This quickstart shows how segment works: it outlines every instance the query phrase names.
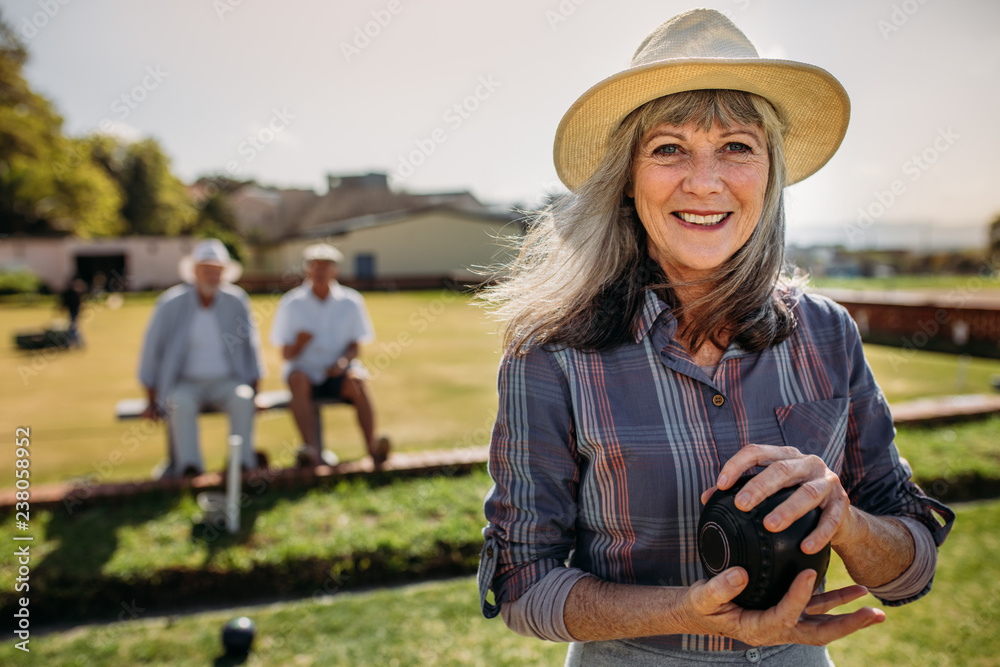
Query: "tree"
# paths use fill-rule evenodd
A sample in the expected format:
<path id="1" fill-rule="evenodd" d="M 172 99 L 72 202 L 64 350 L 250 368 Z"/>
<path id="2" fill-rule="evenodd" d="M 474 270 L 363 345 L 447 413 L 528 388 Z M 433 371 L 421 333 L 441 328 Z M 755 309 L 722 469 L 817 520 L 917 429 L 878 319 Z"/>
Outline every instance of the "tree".
<path id="1" fill-rule="evenodd" d="M 223 242 L 233 257 L 242 261 L 245 255 L 244 243 L 239 231 L 237 221 L 228 199 L 229 194 L 254 181 L 237 181 L 225 175 L 202 176 L 195 182 L 194 187 L 198 193 L 194 198 L 198 213 L 193 227 L 190 231 L 199 237 L 216 238 Z"/>
<path id="2" fill-rule="evenodd" d="M 27 59 L 27 51 L 17 36 L 0 17 L 0 234 L 65 234 L 75 232 L 82 236 L 116 234 L 124 229 L 118 214 L 120 195 L 117 188 L 75 143 L 62 135 L 62 120 L 49 101 L 31 90 L 21 72 Z"/>
<path id="3" fill-rule="evenodd" d="M 134 234 L 159 234 L 174 235 L 189 231 L 196 218 L 196 210 L 180 180 L 171 173 L 169 161 L 155 139 L 145 139 L 126 146 L 120 182 L 124 196 L 122 215 L 128 223 L 130 232 Z"/>
<path id="4" fill-rule="evenodd" d="M 190 233 L 198 212 L 183 183 L 170 171 L 170 161 L 156 140 L 149 138 L 130 144 L 110 135 L 94 134 L 85 138 L 92 161 L 101 167 L 106 175 L 116 182 L 122 194 L 120 214 L 124 221 L 125 233 L 149 235 L 171 235 Z"/>

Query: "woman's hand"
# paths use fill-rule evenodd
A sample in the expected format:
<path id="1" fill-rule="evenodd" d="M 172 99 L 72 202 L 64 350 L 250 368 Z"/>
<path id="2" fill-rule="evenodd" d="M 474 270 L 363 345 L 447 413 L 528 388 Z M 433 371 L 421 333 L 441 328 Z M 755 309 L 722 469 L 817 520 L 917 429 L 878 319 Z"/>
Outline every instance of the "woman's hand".
<path id="1" fill-rule="evenodd" d="M 819 525 L 802 541 L 802 552 L 809 554 L 817 553 L 830 541 L 834 547 L 851 540 L 857 529 L 857 521 L 851 510 L 850 500 L 837 475 L 829 469 L 819 456 L 803 454 L 795 448 L 751 444 L 744 447 L 725 463 L 717 480 L 717 486 L 704 491 L 701 499 L 704 504 L 716 488 L 724 490 L 730 488 L 744 472 L 755 466 L 765 466 L 764 470 L 747 483 L 736 497 L 735 504 L 739 510 L 748 511 L 782 488 L 801 484 L 794 494 L 772 511 L 764 520 L 764 527 L 771 532 L 781 532 L 816 506 L 822 509 Z"/>
<path id="2" fill-rule="evenodd" d="M 708 580 L 702 580 L 689 587 L 684 599 L 684 617 L 681 622 L 691 633 L 727 636 L 755 646 L 793 643 L 822 646 L 861 629 L 885 620 L 885 613 L 867 606 L 849 614 L 831 615 L 825 612 L 865 595 L 868 590 L 864 586 L 855 585 L 812 596 L 816 578 L 815 570 L 805 570 L 798 575 L 787 593 L 775 607 L 763 611 L 743 609 L 731 601 L 746 586 L 748 578 L 744 569 L 735 566 Z"/>

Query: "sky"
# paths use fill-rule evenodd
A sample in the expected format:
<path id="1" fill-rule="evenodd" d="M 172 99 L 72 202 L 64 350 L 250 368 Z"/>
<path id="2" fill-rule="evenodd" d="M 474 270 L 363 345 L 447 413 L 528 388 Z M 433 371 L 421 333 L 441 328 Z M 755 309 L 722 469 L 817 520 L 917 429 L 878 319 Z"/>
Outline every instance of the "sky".
<path id="1" fill-rule="evenodd" d="M 155 137 L 171 159 L 174 171 L 188 183 L 205 174 L 224 173 L 273 185 L 326 190 L 327 174 L 389 173 L 393 187 L 414 192 L 470 191 L 485 203 L 530 205 L 562 189 L 552 164 L 552 140 L 562 115 L 589 87 L 625 68 L 644 37 L 669 17 L 698 5 L 670 0 L 281 0 L 0 0 L 3 19 L 20 35 L 31 53 L 25 74 L 33 88 L 54 102 L 70 135 L 105 132 L 128 138 Z M 1000 108 L 1000 3 L 995 0 L 724 0 L 701 4 L 727 13 L 765 56 L 819 65 L 839 79 L 852 99 L 851 123 L 840 150 L 821 172 L 786 190 L 789 240 L 865 246 L 907 245 L 930 248 L 983 243 L 986 224 L 1000 213 L 998 112 Z"/>

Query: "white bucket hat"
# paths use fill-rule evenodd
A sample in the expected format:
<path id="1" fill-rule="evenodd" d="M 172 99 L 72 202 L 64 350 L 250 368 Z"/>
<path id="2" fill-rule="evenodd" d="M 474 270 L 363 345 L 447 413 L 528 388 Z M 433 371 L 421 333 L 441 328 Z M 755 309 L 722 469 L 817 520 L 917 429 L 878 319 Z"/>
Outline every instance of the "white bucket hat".
<path id="1" fill-rule="evenodd" d="M 182 279 L 189 284 L 195 282 L 194 267 L 200 264 L 208 264 L 223 267 L 222 282 L 235 283 L 242 275 L 243 269 L 241 264 L 231 258 L 224 244 L 217 239 L 205 239 L 197 243 L 190 255 L 182 258 L 179 264 L 179 273 Z"/>
<path id="2" fill-rule="evenodd" d="M 307 262 L 316 260 L 333 262 L 339 264 L 343 262 L 343 255 L 335 246 L 324 243 L 316 243 L 308 246 L 303 250 L 303 261 Z"/>
<path id="3" fill-rule="evenodd" d="M 787 185 L 803 180 L 821 168 L 836 152 L 846 132 L 850 114 L 850 103 L 847 93 L 837 79 L 819 67 L 794 61 L 760 58 L 753 44 L 727 17 L 714 9 L 693 9 L 672 18 L 660 26 L 641 43 L 627 69 L 603 80 L 584 93 L 565 114 L 557 129 L 554 148 L 554 162 L 559 178 L 573 191 L 592 175 L 606 148 L 609 137 L 627 115 L 645 103 L 666 95 L 693 90 L 726 89 L 754 93 L 768 100 L 788 125 L 784 148 L 787 167 Z"/>

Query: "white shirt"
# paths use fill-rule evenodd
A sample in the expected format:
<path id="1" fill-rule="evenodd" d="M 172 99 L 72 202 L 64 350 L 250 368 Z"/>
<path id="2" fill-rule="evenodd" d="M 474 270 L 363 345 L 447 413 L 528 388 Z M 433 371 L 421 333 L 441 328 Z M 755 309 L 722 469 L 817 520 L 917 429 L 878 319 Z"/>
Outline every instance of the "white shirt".
<path id="1" fill-rule="evenodd" d="M 313 337 L 296 358 L 285 362 L 282 372 L 285 379 L 294 369 L 305 372 L 313 384 L 321 384 L 325 379 L 327 370 L 344 354 L 351 343 L 368 343 L 374 340 L 374 331 L 362 297 L 358 292 L 333 281 L 330 285 L 330 293 L 321 301 L 313 292 L 311 283 L 307 281 L 287 293 L 280 300 L 275 314 L 271 332 L 271 343 L 277 346 L 294 345 L 298 333 L 304 331 L 311 333 Z"/>
<path id="2" fill-rule="evenodd" d="M 190 330 L 189 342 L 181 375 L 181 380 L 211 380 L 229 377 L 232 373 L 223 345 L 223 334 L 212 309 L 199 306 L 195 311 Z"/>

